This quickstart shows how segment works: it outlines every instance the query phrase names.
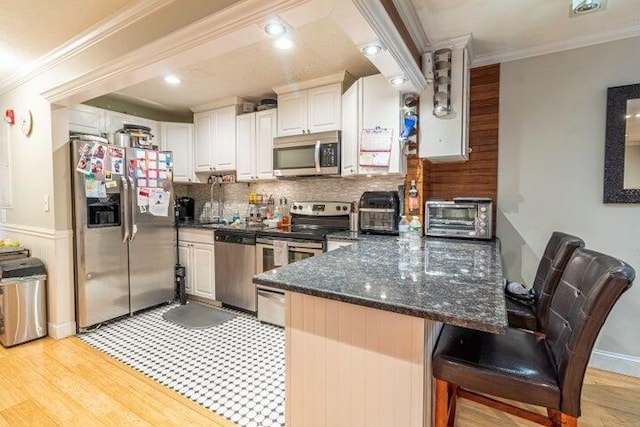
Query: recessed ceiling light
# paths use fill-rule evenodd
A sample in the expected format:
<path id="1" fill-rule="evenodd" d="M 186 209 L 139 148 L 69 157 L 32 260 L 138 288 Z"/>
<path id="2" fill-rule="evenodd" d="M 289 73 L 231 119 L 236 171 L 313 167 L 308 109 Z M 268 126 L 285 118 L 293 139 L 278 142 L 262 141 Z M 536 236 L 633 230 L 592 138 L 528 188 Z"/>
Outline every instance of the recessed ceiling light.
<path id="1" fill-rule="evenodd" d="M 607 0 L 571 0 L 570 16 L 577 16 L 603 10 L 606 8 Z"/>
<path id="2" fill-rule="evenodd" d="M 264 30 L 269 36 L 273 37 L 277 37 L 282 35 L 286 33 L 287 31 L 286 27 L 281 23 L 279 22 L 272 22 L 267 24 L 264 28 Z"/>
<path id="3" fill-rule="evenodd" d="M 628 119 L 632 117 L 632 115 L 631 114 L 627 114 L 626 116 L 625 114 L 625 119 Z"/>
<path id="4" fill-rule="evenodd" d="M 403 76 L 398 76 L 391 78 L 389 81 L 390 84 L 394 86 L 399 86 L 405 83 L 406 82 L 406 78 Z"/>
<path id="5" fill-rule="evenodd" d="M 294 43 L 293 40 L 288 37 L 282 37 L 279 38 L 274 41 L 274 46 L 279 49 L 286 50 L 290 49 L 294 47 Z"/>
<path id="6" fill-rule="evenodd" d="M 636 113 L 638 114 L 635 114 L 635 118 L 640 118 L 640 113 Z"/>
<path id="7" fill-rule="evenodd" d="M 382 52 L 382 46 L 378 43 L 371 43 L 361 48 L 361 52 L 366 56 L 374 56 Z"/>
<path id="8" fill-rule="evenodd" d="M 181 83 L 181 81 L 177 76 L 171 75 L 169 75 L 164 77 L 164 81 L 167 83 L 171 84 L 176 85 Z"/>

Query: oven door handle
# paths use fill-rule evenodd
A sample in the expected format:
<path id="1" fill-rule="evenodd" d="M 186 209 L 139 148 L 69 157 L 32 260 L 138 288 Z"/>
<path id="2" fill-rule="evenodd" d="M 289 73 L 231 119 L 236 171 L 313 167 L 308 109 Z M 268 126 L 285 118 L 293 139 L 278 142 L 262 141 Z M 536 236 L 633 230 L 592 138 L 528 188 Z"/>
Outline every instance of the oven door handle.
<path id="1" fill-rule="evenodd" d="M 315 146 L 314 158 L 315 162 L 316 171 L 319 173 L 321 172 L 320 159 L 320 150 L 322 142 L 319 140 L 317 140 Z"/>

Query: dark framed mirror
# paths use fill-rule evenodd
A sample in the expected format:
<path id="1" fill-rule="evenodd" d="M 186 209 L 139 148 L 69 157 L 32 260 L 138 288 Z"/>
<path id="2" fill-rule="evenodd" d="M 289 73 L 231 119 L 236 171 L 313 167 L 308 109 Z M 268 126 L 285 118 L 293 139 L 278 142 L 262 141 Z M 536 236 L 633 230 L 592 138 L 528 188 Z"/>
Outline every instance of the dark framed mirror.
<path id="1" fill-rule="evenodd" d="M 631 85 L 608 88 L 607 97 L 606 136 L 605 149 L 604 188 L 603 203 L 640 203 L 640 84 Z"/>

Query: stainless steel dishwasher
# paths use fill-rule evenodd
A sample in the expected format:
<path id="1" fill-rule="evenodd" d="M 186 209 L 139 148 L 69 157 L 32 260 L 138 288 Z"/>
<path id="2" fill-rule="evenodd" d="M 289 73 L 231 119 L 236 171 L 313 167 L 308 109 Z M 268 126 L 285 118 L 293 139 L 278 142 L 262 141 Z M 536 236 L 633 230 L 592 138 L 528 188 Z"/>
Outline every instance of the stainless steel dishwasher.
<path id="1" fill-rule="evenodd" d="M 215 277 L 216 299 L 229 306 L 256 313 L 256 289 L 252 279 L 255 274 L 256 264 L 255 246 L 256 242 L 255 232 L 248 232 L 240 230 L 218 230 L 215 234 Z"/>

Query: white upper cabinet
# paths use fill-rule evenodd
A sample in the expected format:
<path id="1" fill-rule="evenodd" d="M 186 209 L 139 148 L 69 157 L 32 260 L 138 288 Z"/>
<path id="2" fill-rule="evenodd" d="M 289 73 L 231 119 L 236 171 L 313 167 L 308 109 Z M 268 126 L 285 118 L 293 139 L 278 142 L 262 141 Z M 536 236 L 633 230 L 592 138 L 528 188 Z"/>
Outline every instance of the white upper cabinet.
<path id="1" fill-rule="evenodd" d="M 237 116 L 236 121 L 236 133 L 237 167 L 236 176 L 236 180 L 245 182 L 256 180 L 256 161 L 255 126 L 255 113 L 250 113 Z"/>
<path id="2" fill-rule="evenodd" d="M 358 107 L 360 103 L 359 98 L 361 94 L 361 89 L 362 81 L 358 79 L 342 96 L 342 108 L 341 155 L 341 172 L 342 176 L 347 177 L 357 175 L 359 127 L 360 120 L 359 116 L 360 112 Z"/>
<path id="3" fill-rule="evenodd" d="M 212 128 L 214 127 L 215 117 L 211 112 L 206 112 L 202 113 L 198 113 L 194 115 L 194 132 L 195 136 L 194 141 L 194 172 L 206 171 L 210 171 L 213 165 L 213 151 L 211 148 L 211 141 Z"/>
<path id="4" fill-rule="evenodd" d="M 237 109 L 234 105 L 215 110 L 216 119 L 215 132 L 213 142 L 213 157 L 215 170 L 220 171 L 231 171 L 236 169 L 236 117 Z"/>
<path id="5" fill-rule="evenodd" d="M 406 164 L 399 141 L 401 113 L 401 94 L 397 89 L 391 86 L 382 74 L 362 78 L 355 82 L 345 93 L 342 98 L 342 137 L 341 141 L 342 169 L 342 176 L 385 174 L 405 174 Z M 390 129 L 392 134 L 390 158 L 388 167 L 374 167 L 360 166 L 360 142 L 363 129 L 373 129 L 377 127 Z"/>
<path id="6" fill-rule="evenodd" d="M 163 151 L 171 151 L 173 154 L 173 178 L 174 182 L 193 182 L 193 124 L 185 123 L 161 122 L 161 142 L 160 146 Z"/>
<path id="7" fill-rule="evenodd" d="M 236 106 L 230 106 L 214 110 L 195 114 L 194 119 L 195 138 L 194 151 L 194 168 L 195 172 L 209 172 L 214 171 L 218 172 L 227 171 L 231 171 L 236 169 Z"/>
<path id="8" fill-rule="evenodd" d="M 105 110 L 95 107 L 82 104 L 78 104 L 73 106 L 69 107 L 68 111 L 69 115 L 69 131 L 88 134 L 99 135 L 104 131 Z"/>
<path id="9" fill-rule="evenodd" d="M 342 83 L 333 84 L 284 94 L 278 96 L 278 136 L 284 136 L 335 130 L 339 130 L 341 123 L 341 105 Z"/>
<path id="10" fill-rule="evenodd" d="M 420 135 L 419 156 L 428 159 L 433 162 L 441 162 L 464 161 L 468 160 L 469 150 L 468 139 L 469 117 L 469 93 L 470 87 L 469 74 L 469 58 L 468 49 L 463 47 L 453 48 L 451 60 L 451 114 L 443 117 L 438 117 L 433 114 L 433 97 L 434 85 L 430 83 L 420 96 L 420 122 L 419 129 Z"/>
<path id="11" fill-rule="evenodd" d="M 274 179 L 273 170 L 273 140 L 276 136 L 278 110 L 271 109 L 255 113 L 256 117 L 256 174 L 259 180 L 263 180 Z"/>
<path id="12" fill-rule="evenodd" d="M 276 108 L 254 113 L 244 114 L 237 117 L 237 133 L 236 137 L 237 145 L 237 167 L 236 180 L 244 182 L 273 179 L 273 138 L 275 137 L 277 113 Z"/>
<path id="13" fill-rule="evenodd" d="M 339 83 L 317 88 L 309 89 L 307 93 L 307 104 L 308 108 L 307 123 L 307 131 L 312 133 L 335 130 L 341 129 L 341 106 L 342 84 Z"/>

